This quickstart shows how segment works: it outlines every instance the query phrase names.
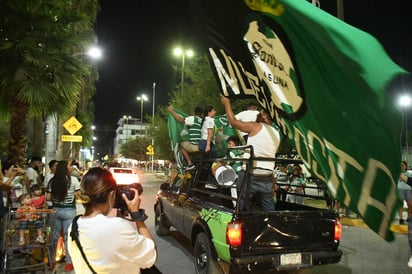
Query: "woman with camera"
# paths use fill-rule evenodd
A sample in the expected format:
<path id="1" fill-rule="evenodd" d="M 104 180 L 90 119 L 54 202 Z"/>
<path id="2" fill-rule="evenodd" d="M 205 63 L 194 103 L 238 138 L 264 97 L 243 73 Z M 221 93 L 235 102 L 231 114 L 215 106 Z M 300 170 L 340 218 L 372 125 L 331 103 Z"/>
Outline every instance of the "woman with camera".
<path id="1" fill-rule="evenodd" d="M 110 171 L 97 167 L 89 170 L 84 176 L 81 182 L 81 188 L 80 199 L 85 208 L 85 215 L 75 219 L 69 229 L 71 238 L 68 242 L 68 247 L 76 273 L 140 273 L 140 269 L 148 268 L 154 265 L 157 258 L 157 253 L 153 237 L 143 221 L 147 218 L 140 206 L 140 199 L 138 191 L 133 188 L 129 189 L 134 192 L 134 197 L 130 200 L 124 192 L 121 197 L 127 205 L 128 212 L 128 219 L 116 216 L 117 210 L 112 208 L 116 203 L 117 184 Z"/>

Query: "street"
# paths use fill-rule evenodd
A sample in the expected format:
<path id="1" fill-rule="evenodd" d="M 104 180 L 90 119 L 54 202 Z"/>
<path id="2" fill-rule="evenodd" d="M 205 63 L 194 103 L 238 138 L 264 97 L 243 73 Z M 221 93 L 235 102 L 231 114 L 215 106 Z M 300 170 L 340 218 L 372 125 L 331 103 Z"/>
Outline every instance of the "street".
<path id="1" fill-rule="evenodd" d="M 342 260 L 336 264 L 316 266 L 312 268 L 289 272 L 299 274 L 357 274 L 372 273 L 393 274 L 412 273 L 412 269 L 407 268 L 407 264 L 410 254 L 407 239 L 407 235 L 399 233 L 395 234 L 395 241 L 391 243 L 386 242 L 368 228 L 354 226 L 344 225 L 340 247 L 343 252 Z M 157 236 L 154 230 L 154 212 L 153 207 L 156 193 L 160 185 L 166 179 L 160 173 L 154 174 L 147 173 L 141 175 L 141 182 L 144 188 L 141 207 L 145 209 L 149 217 L 146 222 L 155 239 L 159 255 L 156 265 L 164 274 L 194 274 L 193 252 L 189 241 L 183 235 L 172 228 L 169 236 L 161 237 Z M 63 270 L 64 264 L 58 264 L 55 273 L 65 273 Z M 69 273 L 76 273 L 72 271 Z"/>

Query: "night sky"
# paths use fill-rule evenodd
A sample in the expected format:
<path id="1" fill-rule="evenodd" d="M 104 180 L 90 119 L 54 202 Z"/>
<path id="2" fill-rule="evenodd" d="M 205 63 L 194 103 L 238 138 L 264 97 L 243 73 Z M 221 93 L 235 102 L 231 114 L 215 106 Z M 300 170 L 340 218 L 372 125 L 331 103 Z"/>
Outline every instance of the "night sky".
<path id="1" fill-rule="evenodd" d="M 95 124 L 98 129 L 108 124 L 114 129 L 119 118 L 126 114 L 140 119 L 140 103 L 136 99 L 137 95 L 146 94 L 151 100 L 144 104 L 144 112 L 152 114 L 152 84 L 156 81 L 156 105 L 165 105 L 168 101 L 168 94 L 179 81 L 179 76 L 173 71 L 172 66 L 180 66 L 180 59 L 173 56 L 172 51 L 173 47 L 180 45 L 199 51 L 200 47 L 192 19 L 184 0 L 162 1 L 101 0 L 101 10 L 96 21 L 96 29 L 99 46 L 104 50 L 104 58 L 97 63 L 100 76 L 95 97 Z M 408 71 L 412 71 L 412 30 L 410 26 L 412 22 L 412 15 L 408 0 L 365 0 L 361 1 L 351 0 L 344 0 L 344 20 L 348 23 L 373 35 L 380 41 L 393 60 Z M 321 8 L 336 16 L 336 1 L 330 0 L 320 0 Z"/>

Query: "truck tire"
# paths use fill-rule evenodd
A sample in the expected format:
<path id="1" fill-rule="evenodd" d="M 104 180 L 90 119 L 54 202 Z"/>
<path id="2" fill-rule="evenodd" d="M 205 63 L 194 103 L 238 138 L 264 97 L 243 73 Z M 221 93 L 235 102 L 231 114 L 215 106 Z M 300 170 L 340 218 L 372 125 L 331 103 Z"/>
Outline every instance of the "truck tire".
<path id="1" fill-rule="evenodd" d="M 155 230 L 156 234 L 160 236 L 164 236 L 169 234 L 170 227 L 167 223 L 166 217 L 162 214 L 160 205 L 158 205 L 156 206 L 155 215 Z"/>
<path id="2" fill-rule="evenodd" d="M 194 252 L 195 266 L 196 274 L 224 274 L 221 268 L 218 264 L 214 259 L 212 253 L 212 247 L 210 242 L 208 238 L 205 233 L 202 232 L 197 235 L 196 240 L 194 246 Z"/>

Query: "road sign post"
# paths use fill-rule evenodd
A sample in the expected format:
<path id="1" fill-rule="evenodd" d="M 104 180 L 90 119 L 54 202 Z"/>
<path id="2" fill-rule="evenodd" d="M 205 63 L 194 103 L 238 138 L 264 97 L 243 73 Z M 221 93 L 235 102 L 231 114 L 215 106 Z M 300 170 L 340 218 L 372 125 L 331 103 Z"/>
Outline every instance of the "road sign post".
<path id="1" fill-rule="evenodd" d="M 63 125 L 63 127 L 72 135 L 62 135 L 62 141 L 65 142 L 70 142 L 70 158 L 72 158 L 73 142 L 82 142 L 82 136 L 78 135 L 73 135 L 77 132 L 82 128 L 82 124 L 73 116 L 72 115 Z"/>

